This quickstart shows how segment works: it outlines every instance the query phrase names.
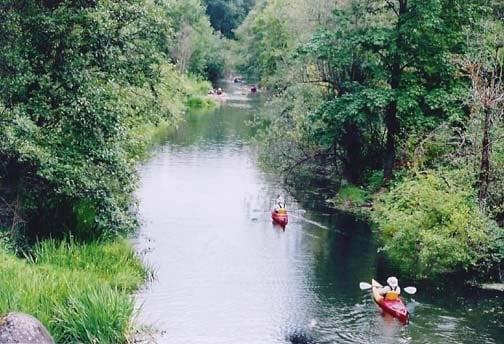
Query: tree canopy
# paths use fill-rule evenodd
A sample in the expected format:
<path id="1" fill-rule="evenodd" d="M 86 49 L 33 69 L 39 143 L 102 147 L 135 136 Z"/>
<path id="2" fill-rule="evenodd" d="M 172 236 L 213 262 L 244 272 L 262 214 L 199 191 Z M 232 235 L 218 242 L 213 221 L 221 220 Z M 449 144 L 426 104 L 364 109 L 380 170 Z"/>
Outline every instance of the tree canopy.
<path id="1" fill-rule="evenodd" d="M 182 61 L 175 52 L 181 46 L 185 22 L 194 31 L 207 38 L 213 35 L 200 2 L 194 1 L 190 4 L 179 2 L 154 2 L 146 0 L 108 1 L 5 1 L 0 5 L 0 187 L 3 204 L 1 209 L 11 209 L 10 213 L 2 218 L 3 225 L 14 225 L 16 217 L 22 220 L 33 233 L 89 232 L 110 233 L 132 228 L 135 220 L 131 212 L 131 194 L 135 186 L 134 162 L 141 140 L 137 130 L 148 124 L 156 125 L 161 121 L 174 121 L 181 113 L 191 83 L 177 71 L 171 61 L 177 64 L 179 69 L 204 74 L 208 66 L 205 49 L 194 42 L 187 61 Z"/>
<path id="2" fill-rule="evenodd" d="M 206 11 L 210 19 L 210 21 L 214 29 L 222 33 L 226 38 L 234 38 L 234 31 L 243 21 L 255 3 L 255 0 L 204 0 L 206 7 Z"/>

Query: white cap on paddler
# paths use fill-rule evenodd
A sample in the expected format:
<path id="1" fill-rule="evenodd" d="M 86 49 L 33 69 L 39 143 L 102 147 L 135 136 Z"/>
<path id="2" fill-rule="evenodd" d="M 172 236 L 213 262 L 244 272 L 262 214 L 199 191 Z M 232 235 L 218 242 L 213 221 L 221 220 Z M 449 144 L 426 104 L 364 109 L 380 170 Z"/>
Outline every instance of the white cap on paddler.
<path id="1" fill-rule="evenodd" d="M 398 285 L 398 279 L 395 277 L 389 277 L 387 280 L 387 284 L 393 288 L 397 287 Z"/>

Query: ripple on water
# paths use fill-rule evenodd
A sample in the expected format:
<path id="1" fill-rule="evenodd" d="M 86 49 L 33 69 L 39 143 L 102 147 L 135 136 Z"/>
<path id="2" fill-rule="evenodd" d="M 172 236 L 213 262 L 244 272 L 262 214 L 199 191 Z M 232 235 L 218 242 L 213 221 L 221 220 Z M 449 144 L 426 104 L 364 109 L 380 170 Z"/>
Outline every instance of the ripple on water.
<path id="1" fill-rule="evenodd" d="M 462 311 L 450 312 L 442 308 L 426 304 L 418 304 L 415 309 L 415 313 L 410 324 L 410 331 L 415 343 L 425 344 L 436 343 L 456 344 L 469 343 L 483 343 L 488 344 L 499 343 L 486 330 L 482 331 L 475 327 L 476 323 L 472 322 Z"/>

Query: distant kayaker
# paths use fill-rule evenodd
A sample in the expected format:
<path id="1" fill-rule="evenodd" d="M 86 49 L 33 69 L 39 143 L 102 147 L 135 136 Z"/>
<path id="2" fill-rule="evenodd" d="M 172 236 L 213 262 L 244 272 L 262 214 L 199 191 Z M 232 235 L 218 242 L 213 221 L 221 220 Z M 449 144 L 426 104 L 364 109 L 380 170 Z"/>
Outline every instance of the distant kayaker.
<path id="1" fill-rule="evenodd" d="M 398 299 L 401 291 L 400 287 L 398 285 L 398 280 L 397 278 L 392 276 L 387 279 L 387 286 L 381 288 L 379 292 L 385 299 L 390 301 L 394 301 Z"/>
<path id="2" fill-rule="evenodd" d="M 278 213 L 279 210 L 285 208 L 285 202 L 284 198 L 280 195 L 278 195 L 275 206 L 274 207 L 274 211 Z"/>
<path id="3" fill-rule="evenodd" d="M 222 95 L 223 91 L 222 92 L 222 88 L 218 88 L 216 92 L 217 95 Z"/>

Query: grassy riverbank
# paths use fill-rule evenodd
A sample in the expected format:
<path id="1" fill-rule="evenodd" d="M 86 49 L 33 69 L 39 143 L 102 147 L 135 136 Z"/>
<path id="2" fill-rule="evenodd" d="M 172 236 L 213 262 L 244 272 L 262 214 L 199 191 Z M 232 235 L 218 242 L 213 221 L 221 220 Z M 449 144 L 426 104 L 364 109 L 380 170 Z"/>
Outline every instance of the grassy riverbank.
<path id="1" fill-rule="evenodd" d="M 211 86 L 205 79 L 219 76 L 218 53 L 222 40 L 211 26 L 201 1 L 152 2 L 147 0 L 74 2 L 64 1 L 27 1 L 20 7 L 16 1 L 8 0 L 0 7 L 2 22 L 0 40 L 0 227 L 9 229 L 0 232 L 1 275 L 0 312 L 23 311 L 39 317 L 59 342 L 106 343 L 125 343 L 129 331 L 133 309 L 132 295 L 147 274 L 130 246 L 121 239 L 138 229 L 133 194 L 137 185 L 137 166 L 168 129 L 175 128 L 183 119 L 188 106 L 212 106 L 206 95 Z M 36 243 L 49 238 L 64 240 Z M 74 238 L 71 244 L 62 238 Z M 19 259 L 25 254 L 28 260 Z"/>
<path id="2" fill-rule="evenodd" d="M 129 242 L 120 236 L 104 241 L 80 243 L 74 240 L 59 240 L 49 239 L 28 247 L 23 240 L 23 247 L 12 240 L 12 233 L 2 229 L 0 256 L 2 263 L 0 270 L 0 314 L 16 311 L 24 312 L 35 316 L 46 326 L 57 343 L 125 343 L 132 339 L 134 324 L 134 294 L 150 275 L 151 271 L 142 262 Z M 130 158 L 138 163 L 148 157 L 150 149 L 161 142 L 169 130 L 174 129 L 184 117 L 180 117 L 173 121 L 161 121 L 155 125 L 151 123 L 139 125 L 130 132 L 131 141 L 128 149 Z M 202 90 L 208 87 L 209 83 L 201 81 L 194 81 L 194 94 L 186 98 L 187 102 L 181 104 L 180 110 L 181 114 L 194 105 L 194 99 L 203 99 L 197 106 L 214 106 L 211 102 L 204 98 L 205 94 Z M 15 255 L 26 250 L 30 252 L 23 259 Z"/>
<path id="3" fill-rule="evenodd" d="M 140 287 L 148 275 L 148 271 L 135 254 L 130 244 L 124 240 L 118 239 L 110 242 L 98 242 L 82 244 L 67 240 L 58 242 L 53 240 L 48 240 L 36 245 L 28 259 L 20 259 L 4 251 L 0 251 L 2 266 L 0 270 L 0 312 L 20 311 L 32 314 L 42 321 L 58 343 L 126 343 L 132 326 L 132 318 L 134 310 L 134 300 L 131 294 Z"/>
<path id="4" fill-rule="evenodd" d="M 370 197 L 369 193 L 361 187 L 356 186 L 352 185 L 346 185 L 341 187 L 339 191 L 335 197 L 328 200 L 327 201 L 331 206 L 335 208 L 343 211 L 352 212 L 356 214 L 360 214 L 366 207 L 369 203 Z"/>

